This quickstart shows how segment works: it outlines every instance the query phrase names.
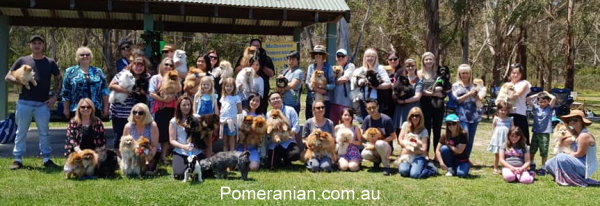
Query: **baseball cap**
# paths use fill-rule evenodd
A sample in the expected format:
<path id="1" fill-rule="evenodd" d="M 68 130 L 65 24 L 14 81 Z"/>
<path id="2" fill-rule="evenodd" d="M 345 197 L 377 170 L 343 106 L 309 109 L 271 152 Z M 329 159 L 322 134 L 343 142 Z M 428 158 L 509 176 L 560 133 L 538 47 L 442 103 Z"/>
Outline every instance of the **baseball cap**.
<path id="1" fill-rule="evenodd" d="M 44 38 L 40 35 L 36 35 L 38 34 L 31 36 L 29 41 L 30 43 L 37 39 L 38 40 L 39 40 L 45 43 L 45 42 Z"/>
<path id="2" fill-rule="evenodd" d="M 346 50 L 344 49 L 341 49 L 337 50 L 336 54 L 338 55 L 342 54 L 341 55 L 347 56 L 348 55 Z"/>

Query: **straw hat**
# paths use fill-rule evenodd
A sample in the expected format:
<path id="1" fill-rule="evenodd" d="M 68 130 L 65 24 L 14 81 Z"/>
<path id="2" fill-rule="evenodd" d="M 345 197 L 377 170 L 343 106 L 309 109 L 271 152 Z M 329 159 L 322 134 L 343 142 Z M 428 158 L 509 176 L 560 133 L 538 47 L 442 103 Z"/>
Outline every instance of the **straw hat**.
<path id="1" fill-rule="evenodd" d="M 322 45 L 316 45 L 310 53 L 312 58 L 314 58 L 314 55 L 320 53 L 320 54 L 324 54 L 325 56 L 325 60 L 328 55 L 327 50 L 326 52 L 326 47 Z"/>
<path id="2" fill-rule="evenodd" d="M 568 120 L 573 117 L 580 117 L 580 118 L 583 122 L 585 126 L 588 126 L 592 124 L 592 121 L 588 120 L 590 119 L 585 118 L 583 111 L 579 110 L 571 110 L 570 114 L 566 115 L 560 117 L 561 119 L 564 123 L 568 124 L 569 122 Z"/>

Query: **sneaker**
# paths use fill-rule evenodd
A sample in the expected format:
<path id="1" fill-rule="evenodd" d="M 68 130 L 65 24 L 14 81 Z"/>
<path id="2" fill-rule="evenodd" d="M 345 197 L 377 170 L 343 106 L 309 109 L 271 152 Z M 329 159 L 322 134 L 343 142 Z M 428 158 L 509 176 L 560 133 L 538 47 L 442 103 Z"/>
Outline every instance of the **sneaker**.
<path id="1" fill-rule="evenodd" d="M 541 169 L 537 171 L 537 175 L 542 176 L 546 175 L 546 170 L 545 169 Z"/>
<path id="2" fill-rule="evenodd" d="M 448 171 L 445 175 L 445 176 L 449 177 L 453 176 L 452 172 Z"/>
<path id="3" fill-rule="evenodd" d="M 43 166 L 46 168 L 50 169 L 59 168 L 59 166 L 55 164 L 52 160 L 49 160 L 45 162 L 44 161 Z"/>
<path id="4" fill-rule="evenodd" d="M 22 163 L 18 161 L 14 161 L 9 167 L 10 170 L 14 170 L 19 169 L 23 167 L 23 164 Z"/>
<path id="5" fill-rule="evenodd" d="M 528 169 L 535 171 L 536 169 L 536 164 L 535 163 L 531 163 L 530 166 L 530 168 Z"/>
<path id="6" fill-rule="evenodd" d="M 383 169 L 383 175 L 386 176 L 390 176 L 392 174 L 391 169 L 392 168 L 386 168 L 388 167 L 384 168 Z"/>

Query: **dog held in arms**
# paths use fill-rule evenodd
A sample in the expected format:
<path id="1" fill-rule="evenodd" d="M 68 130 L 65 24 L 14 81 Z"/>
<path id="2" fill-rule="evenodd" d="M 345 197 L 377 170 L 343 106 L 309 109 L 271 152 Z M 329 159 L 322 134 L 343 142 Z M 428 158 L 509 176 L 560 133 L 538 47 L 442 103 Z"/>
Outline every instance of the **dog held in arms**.
<path id="1" fill-rule="evenodd" d="M 272 142 L 277 143 L 288 140 L 291 138 L 289 132 L 290 128 L 289 121 L 283 114 L 280 109 L 273 109 L 270 114 L 268 119 L 266 123 L 267 125 L 267 134 L 269 134 L 272 140 Z"/>
<path id="2" fill-rule="evenodd" d="M 402 141 L 405 147 L 403 148 L 409 151 L 413 152 L 416 150 L 420 150 L 421 146 L 422 148 L 422 143 L 418 135 L 410 133 L 407 133 L 407 139 L 403 140 Z M 405 162 L 411 163 L 414 159 L 416 156 L 413 154 L 402 154 L 398 160 L 396 161 L 400 163 Z"/>
<path id="3" fill-rule="evenodd" d="M 383 135 L 381 131 L 377 128 L 369 128 L 364 132 L 363 136 L 365 137 L 366 143 L 364 143 L 364 149 L 371 150 L 375 150 L 375 145 L 377 140 L 381 140 L 383 139 Z"/>
<path id="4" fill-rule="evenodd" d="M 22 91 L 22 87 L 24 87 L 29 90 L 31 89 L 30 84 L 30 82 L 33 86 L 37 86 L 37 82 L 35 79 L 35 72 L 34 72 L 32 67 L 28 65 L 22 65 L 19 69 L 12 71 L 11 70 L 11 75 L 14 76 L 19 85 L 17 85 L 15 90 L 19 95 Z"/>
<path id="5" fill-rule="evenodd" d="M 307 150 L 306 150 L 304 155 L 304 159 L 307 163 L 307 165 L 311 170 L 312 172 L 316 172 L 320 170 L 323 170 L 327 172 L 332 172 L 332 162 L 336 162 L 335 145 L 335 141 L 333 137 L 327 132 L 322 131 L 319 129 L 315 129 L 306 139 Z"/>
<path id="6" fill-rule="evenodd" d="M 342 156 L 346 155 L 349 146 L 353 140 L 354 138 L 354 134 L 352 130 L 347 128 L 341 128 L 335 132 L 336 142 L 336 149 L 338 156 Z"/>
<path id="7" fill-rule="evenodd" d="M 310 82 L 313 89 L 313 90 L 317 88 L 324 89 L 326 88 L 327 84 L 327 79 L 324 72 L 320 70 L 315 70 L 311 77 Z M 314 92 L 315 95 L 314 100 L 315 101 L 323 101 L 324 99 L 324 95 L 318 92 Z"/>
<path id="8" fill-rule="evenodd" d="M 553 150 L 553 154 L 563 153 L 567 153 L 568 154 L 574 151 L 571 148 L 571 144 L 576 141 L 576 139 L 569 130 L 568 126 L 564 123 L 560 123 L 555 126 L 555 127 L 553 131 L 553 137 L 555 140 L 555 146 Z"/>
<path id="9" fill-rule="evenodd" d="M 172 97 L 176 97 L 177 93 L 179 93 L 182 89 L 181 83 L 179 81 L 179 77 L 177 71 L 172 70 L 166 73 L 165 74 L 162 78 L 162 80 L 160 84 L 160 90 L 159 88 L 160 93 L 163 98 L 168 99 Z"/>

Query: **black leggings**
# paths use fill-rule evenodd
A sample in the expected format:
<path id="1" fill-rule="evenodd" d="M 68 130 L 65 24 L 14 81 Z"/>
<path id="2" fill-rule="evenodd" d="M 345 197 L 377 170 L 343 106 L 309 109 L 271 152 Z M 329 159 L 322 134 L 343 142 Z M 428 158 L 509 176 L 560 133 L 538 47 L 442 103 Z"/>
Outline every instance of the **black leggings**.
<path id="1" fill-rule="evenodd" d="M 526 116 L 514 113 L 511 113 L 510 116 L 513 117 L 513 121 L 514 125 L 520 129 L 523 133 L 525 137 L 525 140 L 527 145 L 530 145 L 530 139 L 528 125 L 527 117 Z"/>
<path id="2" fill-rule="evenodd" d="M 425 127 L 428 131 L 430 137 L 433 136 L 432 143 L 427 145 L 428 146 L 427 151 L 432 147 L 434 151 L 437 147 L 440 138 L 442 122 L 444 117 L 445 109 L 443 105 L 441 108 L 434 108 L 431 102 L 431 97 L 422 97 L 420 102 L 424 117 L 424 123 Z"/>
<path id="3" fill-rule="evenodd" d="M 301 150 L 297 144 L 295 143 L 290 143 L 287 148 L 287 149 L 282 147 L 281 145 L 277 145 L 274 150 L 269 150 L 268 153 L 268 157 L 266 166 L 273 169 L 281 167 L 282 165 L 284 166 L 291 165 L 291 161 L 296 161 L 300 159 Z"/>
<path id="4" fill-rule="evenodd" d="M 169 141 L 169 122 L 174 116 L 174 108 L 164 108 L 157 111 L 156 111 L 154 119 L 158 127 L 159 133 L 159 143 L 164 143 Z"/>
<path id="5" fill-rule="evenodd" d="M 114 117 L 113 116 L 112 121 L 114 136 L 113 148 L 118 149 L 119 149 L 120 139 L 123 134 L 124 126 L 128 123 L 128 119 L 126 118 L 118 118 Z"/>

